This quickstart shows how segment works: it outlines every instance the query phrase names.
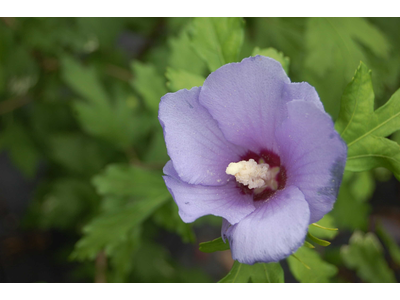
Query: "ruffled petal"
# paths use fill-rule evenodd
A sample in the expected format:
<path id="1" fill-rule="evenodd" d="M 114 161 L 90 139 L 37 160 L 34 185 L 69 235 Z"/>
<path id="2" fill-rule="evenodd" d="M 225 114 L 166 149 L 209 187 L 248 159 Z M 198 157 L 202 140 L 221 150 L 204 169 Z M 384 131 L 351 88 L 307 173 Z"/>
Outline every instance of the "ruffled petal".
<path id="1" fill-rule="evenodd" d="M 306 82 L 303 82 L 299 83 L 290 83 L 285 85 L 284 89 L 283 98 L 285 102 L 288 102 L 294 100 L 301 100 L 314 103 L 321 111 L 325 112 L 322 102 L 321 102 L 317 92 L 316 92 L 315 88 Z"/>
<path id="2" fill-rule="evenodd" d="M 223 66 L 209 75 L 205 81 L 200 94 L 200 104 L 206 108 L 217 122 L 227 140 L 255 152 L 265 149 L 274 150 L 274 133 L 276 125 L 280 123 L 282 117 L 285 113 L 285 102 L 282 98 L 284 86 L 290 82 L 280 63 L 270 58 L 259 56 L 244 59 L 239 63 L 231 63 Z"/>
<path id="3" fill-rule="evenodd" d="M 287 185 L 296 185 L 302 192 L 309 205 L 311 213 L 311 222 L 316 222 L 332 209 L 338 193 L 343 174 L 346 161 L 347 150 L 347 146 L 334 129 L 334 125 L 329 115 L 322 111 L 314 104 L 310 102 L 300 101 L 292 101 L 287 104 L 288 110 L 288 118 L 283 122 L 281 127 L 276 132 L 276 138 L 279 145 L 279 154 L 283 165 L 285 166 L 287 174 Z"/>
<path id="4" fill-rule="evenodd" d="M 187 223 L 193 222 L 199 217 L 210 214 L 223 217 L 232 224 L 236 224 L 255 209 L 253 203 L 252 195 L 247 195 L 241 194 L 240 189 L 238 189 L 235 182 L 230 182 L 222 186 L 211 186 L 193 185 L 183 182 L 177 177 L 177 173 L 174 169 L 173 163 L 169 161 L 164 168 L 164 175 L 163 177 L 167 187 L 179 208 L 179 214 L 183 221 Z"/>
<path id="5" fill-rule="evenodd" d="M 276 262 L 287 257 L 296 251 L 304 242 L 308 229 L 310 213 L 308 205 L 304 198 L 304 196 L 298 188 L 293 186 L 287 186 L 286 188 L 275 193 L 268 201 L 263 203 L 252 213 L 246 217 L 237 224 L 230 226 L 225 235 L 228 237 L 233 259 L 246 264 L 253 264 L 257 262 Z"/>
<path id="6" fill-rule="evenodd" d="M 207 111 L 207 110 L 198 103 L 198 96 L 201 88 L 196 87 L 189 90 L 181 90 L 175 93 L 169 93 L 162 97 L 159 110 L 159 119 L 164 131 L 164 135 L 168 153 L 181 180 L 191 184 L 216 185 L 222 185 L 229 181 L 230 176 L 225 173 L 226 168 L 230 163 L 238 160 L 245 150 L 228 142 L 224 137 L 216 122 Z"/>

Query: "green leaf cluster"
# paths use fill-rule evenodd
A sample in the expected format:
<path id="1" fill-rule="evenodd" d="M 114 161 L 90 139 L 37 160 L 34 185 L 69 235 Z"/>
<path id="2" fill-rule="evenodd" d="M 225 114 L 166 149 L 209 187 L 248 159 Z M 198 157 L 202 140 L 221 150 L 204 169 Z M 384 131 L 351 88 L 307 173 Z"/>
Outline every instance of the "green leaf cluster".
<path id="1" fill-rule="evenodd" d="M 376 236 L 370 232 L 365 234 L 356 230 L 350 239 L 349 244 L 341 247 L 341 255 L 347 267 L 356 271 L 360 278 L 367 282 L 396 282 L 393 270 L 390 269 L 384 258 L 382 246 Z"/>

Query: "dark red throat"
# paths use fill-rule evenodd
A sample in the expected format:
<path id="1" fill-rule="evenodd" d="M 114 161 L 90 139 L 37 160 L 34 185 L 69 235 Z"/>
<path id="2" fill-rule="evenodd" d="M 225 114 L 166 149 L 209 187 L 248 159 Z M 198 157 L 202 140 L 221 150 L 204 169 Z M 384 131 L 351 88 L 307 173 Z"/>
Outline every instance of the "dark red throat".
<path id="1" fill-rule="evenodd" d="M 268 150 L 263 150 L 258 154 L 254 152 L 249 151 L 243 156 L 239 159 L 247 161 L 253 159 L 258 163 L 267 163 L 271 168 L 276 167 L 280 167 L 280 171 L 277 175 L 276 179 L 278 183 L 278 190 L 285 188 L 287 178 L 286 171 L 285 167 L 281 165 L 280 157 L 272 151 Z M 276 191 L 269 188 L 265 188 L 261 193 L 254 193 L 254 190 L 250 189 L 246 186 L 240 183 L 237 183 L 240 189 L 243 194 L 253 194 L 253 201 L 260 201 L 265 200 L 272 196 Z"/>

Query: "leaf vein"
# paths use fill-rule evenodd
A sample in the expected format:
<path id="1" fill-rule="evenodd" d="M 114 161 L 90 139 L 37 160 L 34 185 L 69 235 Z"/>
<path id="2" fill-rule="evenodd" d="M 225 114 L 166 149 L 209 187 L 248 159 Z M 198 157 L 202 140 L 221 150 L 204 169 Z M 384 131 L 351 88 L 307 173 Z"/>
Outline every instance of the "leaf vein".
<path id="1" fill-rule="evenodd" d="M 399 115 L 400 115 L 400 112 L 398 112 L 398 113 L 394 115 L 388 119 L 372 129 L 359 137 L 348 144 L 348 148 L 349 147 L 360 140 L 367 136 L 387 123 L 391 120 Z"/>

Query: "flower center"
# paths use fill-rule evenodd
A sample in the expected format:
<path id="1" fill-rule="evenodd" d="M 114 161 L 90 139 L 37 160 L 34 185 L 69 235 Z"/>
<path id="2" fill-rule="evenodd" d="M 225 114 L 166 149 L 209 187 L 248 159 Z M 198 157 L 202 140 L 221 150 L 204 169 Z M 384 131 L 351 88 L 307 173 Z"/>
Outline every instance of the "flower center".
<path id="1" fill-rule="evenodd" d="M 268 187 L 275 192 L 278 188 L 278 183 L 275 176 L 279 173 L 280 169 L 279 167 L 275 167 L 271 168 L 267 163 L 257 163 L 253 158 L 247 161 L 243 160 L 239 162 L 235 163 L 234 162 L 229 164 L 226 170 L 227 174 L 235 176 L 236 181 L 246 186 L 250 189 L 256 189 L 255 192 L 261 189 L 261 191 Z"/>
<path id="2" fill-rule="evenodd" d="M 249 194 L 253 195 L 253 201 L 264 201 L 271 197 L 276 191 L 284 188 L 286 184 L 287 178 L 286 168 L 281 163 L 280 157 L 272 151 L 264 149 L 257 153 L 249 151 L 240 158 L 242 159 L 238 162 L 233 162 L 229 164 L 226 170 L 227 174 L 235 176 L 236 182 L 238 187 L 243 194 Z"/>

